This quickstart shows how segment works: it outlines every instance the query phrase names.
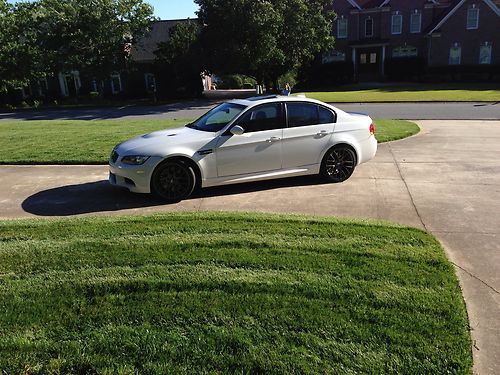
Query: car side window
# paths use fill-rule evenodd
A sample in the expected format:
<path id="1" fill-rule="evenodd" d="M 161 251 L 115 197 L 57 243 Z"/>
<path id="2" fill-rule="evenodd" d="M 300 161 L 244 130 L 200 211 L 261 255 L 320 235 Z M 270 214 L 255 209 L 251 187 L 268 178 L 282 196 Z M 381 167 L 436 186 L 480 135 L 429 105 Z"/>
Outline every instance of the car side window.
<path id="1" fill-rule="evenodd" d="M 321 124 L 328 124 L 336 122 L 335 113 L 321 106 L 310 103 L 287 103 L 288 127 L 290 128 Z"/>
<path id="2" fill-rule="evenodd" d="M 250 110 L 243 115 L 241 119 L 236 121 L 235 123 L 243 128 L 247 132 L 253 132 L 277 129 L 285 128 L 285 119 L 281 103 L 270 103 L 262 105 Z"/>
<path id="3" fill-rule="evenodd" d="M 331 111 L 323 107 L 319 106 L 318 105 L 319 111 L 319 123 L 322 124 L 326 124 L 335 123 L 336 121 L 335 114 Z"/>
<path id="4" fill-rule="evenodd" d="M 319 119 L 318 106 L 314 104 L 304 103 L 287 103 L 288 127 L 297 127 L 320 124 Z"/>

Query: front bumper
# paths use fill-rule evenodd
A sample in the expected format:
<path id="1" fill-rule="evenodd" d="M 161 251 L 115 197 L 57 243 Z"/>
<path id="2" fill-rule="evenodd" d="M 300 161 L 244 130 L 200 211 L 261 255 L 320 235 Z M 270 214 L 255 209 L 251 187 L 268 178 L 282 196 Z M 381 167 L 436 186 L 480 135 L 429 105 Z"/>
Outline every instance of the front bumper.
<path id="1" fill-rule="evenodd" d="M 130 165 L 121 163 L 121 157 L 115 162 L 110 160 L 109 165 L 109 183 L 114 186 L 124 187 L 135 193 L 151 193 L 150 183 L 151 185 L 151 178 L 155 168 L 163 159 L 159 157 L 151 157 L 142 165 Z"/>

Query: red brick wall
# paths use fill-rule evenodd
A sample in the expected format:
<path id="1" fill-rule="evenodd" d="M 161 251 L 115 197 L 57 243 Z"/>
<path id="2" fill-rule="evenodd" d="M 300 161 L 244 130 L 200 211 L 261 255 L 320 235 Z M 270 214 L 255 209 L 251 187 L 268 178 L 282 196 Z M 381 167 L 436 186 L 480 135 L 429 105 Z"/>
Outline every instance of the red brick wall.
<path id="1" fill-rule="evenodd" d="M 492 43 L 492 64 L 500 64 L 500 19 L 488 5 L 481 0 L 467 0 L 458 10 L 458 11 L 445 22 L 436 35 L 431 41 L 429 66 L 449 65 L 449 51 L 452 45 L 456 42 L 460 44 L 462 52 L 461 65 L 474 65 L 479 63 L 479 53 L 480 45 L 484 42 L 488 42 Z M 478 29 L 472 30 L 467 30 L 466 25 L 468 7 L 474 3 L 479 10 L 479 25 Z"/>

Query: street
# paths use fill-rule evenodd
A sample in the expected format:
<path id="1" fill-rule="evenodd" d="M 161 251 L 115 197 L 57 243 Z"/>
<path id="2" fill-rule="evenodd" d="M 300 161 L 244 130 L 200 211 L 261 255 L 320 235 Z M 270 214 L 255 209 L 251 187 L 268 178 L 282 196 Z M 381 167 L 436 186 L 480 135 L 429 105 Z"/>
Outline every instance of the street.
<path id="1" fill-rule="evenodd" d="M 205 100 L 154 106 L 134 106 L 99 108 L 65 109 L 58 109 L 38 111 L 22 111 L 14 113 L 0 113 L 0 121 L 7 120 L 59 120 L 63 119 L 80 120 L 87 120 L 108 119 L 112 120 L 129 119 L 191 119 L 198 118 L 217 103 Z M 500 120 L 500 103 L 337 103 L 331 103 L 346 112 L 359 112 L 369 114 L 372 118 L 393 119 L 411 119 L 422 120 L 426 119 L 445 120 Z"/>

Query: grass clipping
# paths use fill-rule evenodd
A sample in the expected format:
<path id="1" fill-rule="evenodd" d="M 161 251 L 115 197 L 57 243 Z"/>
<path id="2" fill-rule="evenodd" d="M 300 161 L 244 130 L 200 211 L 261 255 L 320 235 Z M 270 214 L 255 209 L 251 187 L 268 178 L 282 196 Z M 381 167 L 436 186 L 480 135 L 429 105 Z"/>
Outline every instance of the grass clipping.
<path id="1" fill-rule="evenodd" d="M 469 373 L 472 362 L 467 318 L 456 277 L 439 244 L 433 237 L 419 230 L 379 224 L 290 216 L 204 213 L 49 221 L 13 221 L 0 223 L 0 369 L 6 373 L 181 373 L 231 372 L 415 373 Z"/>

